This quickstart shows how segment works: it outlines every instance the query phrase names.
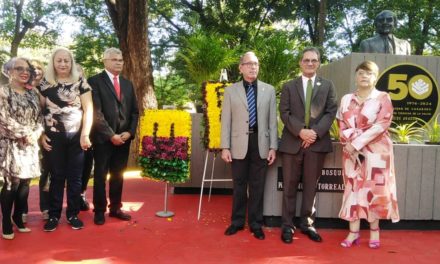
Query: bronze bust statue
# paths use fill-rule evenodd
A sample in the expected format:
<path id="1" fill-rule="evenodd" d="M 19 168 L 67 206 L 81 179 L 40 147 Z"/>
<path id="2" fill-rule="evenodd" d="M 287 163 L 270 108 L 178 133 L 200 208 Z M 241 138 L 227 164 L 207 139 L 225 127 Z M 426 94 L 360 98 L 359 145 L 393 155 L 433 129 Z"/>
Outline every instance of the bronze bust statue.
<path id="1" fill-rule="evenodd" d="M 384 53 L 400 55 L 411 55 L 411 50 L 409 42 L 405 40 L 399 39 L 392 34 L 394 29 L 397 25 L 397 18 L 394 12 L 388 10 L 384 10 L 377 15 L 374 22 L 377 34 L 376 36 L 361 41 L 360 46 L 360 51 L 366 53 Z"/>

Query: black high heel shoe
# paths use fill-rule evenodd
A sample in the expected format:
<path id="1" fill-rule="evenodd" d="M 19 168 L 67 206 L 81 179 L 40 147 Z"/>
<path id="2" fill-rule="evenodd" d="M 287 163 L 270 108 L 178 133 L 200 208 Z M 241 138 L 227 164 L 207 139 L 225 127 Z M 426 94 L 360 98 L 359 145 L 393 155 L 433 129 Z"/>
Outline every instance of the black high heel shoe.
<path id="1" fill-rule="evenodd" d="M 18 231 L 22 233 L 26 233 L 31 232 L 31 229 L 27 228 L 24 224 L 21 216 L 17 216 L 13 215 L 12 218 L 13 223 L 17 226 Z"/>
<path id="2" fill-rule="evenodd" d="M 2 221 L 2 235 L 3 239 L 10 240 L 14 239 L 14 235 L 13 231 L 12 222 L 9 220 L 8 222 L 7 219 L 3 218 Z"/>

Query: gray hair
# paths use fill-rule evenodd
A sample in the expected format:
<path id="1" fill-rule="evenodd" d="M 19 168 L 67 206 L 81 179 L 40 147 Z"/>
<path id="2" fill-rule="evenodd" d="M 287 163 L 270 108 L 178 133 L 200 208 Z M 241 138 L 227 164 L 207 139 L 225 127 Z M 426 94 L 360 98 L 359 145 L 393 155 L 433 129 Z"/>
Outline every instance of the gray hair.
<path id="1" fill-rule="evenodd" d="M 10 79 L 10 70 L 11 72 L 14 68 L 17 61 L 20 60 L 25 61 L 28 65 L 30 69 L 30 77 L 28 83 L 29 84 L 31 84 L 35 76 L 35 69 L 33 65 L 31 64 L 30 60 L 24 57 L 13 57 L 5 63 L 4 64 L 1 71 L 3 75 L 9 79 Z"/>
<path id="2" fill-rule="evenodd" d="M 120 49 L 112 47 L 108 48 L 104 51 L 103 55 L 103 59 L 104 59 L 108 58 L 111 54 L 115 54 L 123 56 L 122 55 L 122 51 Z"/>
<path id="3" fill-rule="evenodd" d="M 308 52 L 313 52 L 317 54 L 319 62 L 320 60 L 321 55 L 319 49 L 315 47 L 307 47 L 303 50 L 302 51 L 300 55 L 300 60 L 302 60 L 304 56 L 305 53 Z"/>
<path id="4" fill-rule="evenodd" d="M 62 47 L 58 47 L 52 51 L 51 57 L 48 63 L 47 67 L 45 71 L 45 79 L 52 85 L 58 84 L 57 83 L 57 75 L 54 66 L 54 59 L 57 53 L 61 51 L 64 51 L 68 53 L 71 60 L 71 67 L 70 76 L 69 80 L 73 83 L 73 82 L 77 82 L 80 78 L 79 74 L 77 70 L 73 54 L 69 49 Z"/>
<path id="5" fill-rule="evenodd" d="M 240 64 L 243 63 L 245 57 L 249 55 L 257 57 L 255 53 L 252 51 L 248 51 L 244 53 L 240 58 Z"/>

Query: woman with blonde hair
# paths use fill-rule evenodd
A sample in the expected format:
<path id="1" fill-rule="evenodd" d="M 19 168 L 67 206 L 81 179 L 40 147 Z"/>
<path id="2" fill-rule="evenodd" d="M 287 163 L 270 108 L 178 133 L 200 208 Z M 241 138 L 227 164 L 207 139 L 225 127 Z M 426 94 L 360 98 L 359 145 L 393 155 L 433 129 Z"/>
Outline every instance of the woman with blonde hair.
<path id="1" fill-rule="evenodd" d="M 0 197 L 2 216 L 2 238 L 9 240 L 14 239 L 13 222 L 20 233 L 26 233 L 32 231 L 25 226 L 22 220 L 22 215 L 26 205 L 29 192 L 29 185 L 32 178 L 38 177 L 40 168 L 38 155 L 39 147 L 37 142 L 43 130 L 40 104 L 37 92 L 31 85 L 34 74 L 33 67 L 27 59 L 14 57 L 3 66 L 3 72 L 10 82 L 0 87 L 0 173 L 4 179 L 4 183 L 2 187 Z"/>
<path id="2" fill-rule="evenodd" d="M 371 61 L 364 61 L 356 67 L 356 92 L 345 95 L 342 99 L 337 117 L 340 130 L 339 132 L 343 149 L 342 165 L 345 187 L 341 209 L 339 214 L 340 218 L 349 221 L 349 233 L 345 240 L 341 242 L 341 246 L 347 248 L 360 243 L 360 220 L 365 219 L 370 223 L 370 234 L 369 247 L 375 249 L 380 247 L 379 230 L 379 219 L 391 219 L 393 223 L 400 221 L 397 202 L 393 147 L 388 131 L 393 115 L 393 107 L 388 93 L 379 91 L 374 87 L 379 73 L 378 65 Z"/>
<path id="3" fill-rule="evenodd" d="M 34 68 L 35 74 L 35 76 L 32 82 L 32 86 L 36 87 L 37 86 L 39 85 L 44 76 L 44 65 L 41 61 L 37 60 L 33 59 L 35 60 L 31 60 L 31 63 Z"/>
<path id="4" fill-rule="evenodd" d="M 81 180 L 84 158 L 84 151 L 91 147 L 89 136 L 93 119 L 93 111 L 91 89 L 86 80 L 79 76 L 72 53 L 67 48 L 58 48 L 53 51 L 46 70 L 44 79 L 38 87 L 43 99 L 44 105 L 45 133 L 42 138 L 42 145 L 49 155 L 51 179 L 49 189 L 49 219 L 44 226 L 44 231 L 50 232 L 57 228 L 61 215 L 65 182 L 67 182 L 67 208 L 66 212 L 67 222 L 75 229 L 82 229 L 84 225 L 78 217 L 81 188 Z"/>

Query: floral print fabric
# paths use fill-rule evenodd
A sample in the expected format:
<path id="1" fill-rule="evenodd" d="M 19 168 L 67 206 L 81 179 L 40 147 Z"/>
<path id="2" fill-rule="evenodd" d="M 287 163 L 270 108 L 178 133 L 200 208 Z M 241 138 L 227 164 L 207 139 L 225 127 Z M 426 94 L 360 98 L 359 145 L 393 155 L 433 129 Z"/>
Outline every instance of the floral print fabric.
<path id="1" fill-rule="evenodd" d="M 77 132 L 80 130 L 82 123 L 81 124 L 83 112 L 81 105 L 80 95 L 81 95 L 92 90 L 86 81 L 82 79 L 73 83 L 58 83 L 54 85 L 51 84 L 44 79 L 38 88 L 40 92 L 46 99 L 46 106 L 43 113 L 45 122 L 46 131 L 57 132 Z"/>
<path id="2" fill-rule="evenodd" d="M 24 94 L 17 93 L 8 85 L 0 86 L 0 175 L 7 178 L 13 177 L 23 179 L 39 177 L 40 173 L 39 154 L 39 145 L 35 142 L 29 142 L 29 138 L 38 138 L 43 129 L 42 120 L 38 96 L 36 90 L 26 90 Z"/>
<path id="3" fill-rule="evenodd" d="M 374 89 L 369 96 L 363 103 L 358 100 L 355 94 L 348 94 L 343 97 L 337 116 L 342 144 L 349 142 L 359 151 L 353 155 L 343 152 L 342 163 L 345 187 L 342 205 L 339 215 L 340 218 L 350 221 L 365 219 L 370 222 L 380 219 L 390 219 L 394 222 L 399 222 L 399 216 L 396 192 L 393 145 L 388 133 L 388 129 L 391 124 L 393 109 L 389 94 Z"/>

